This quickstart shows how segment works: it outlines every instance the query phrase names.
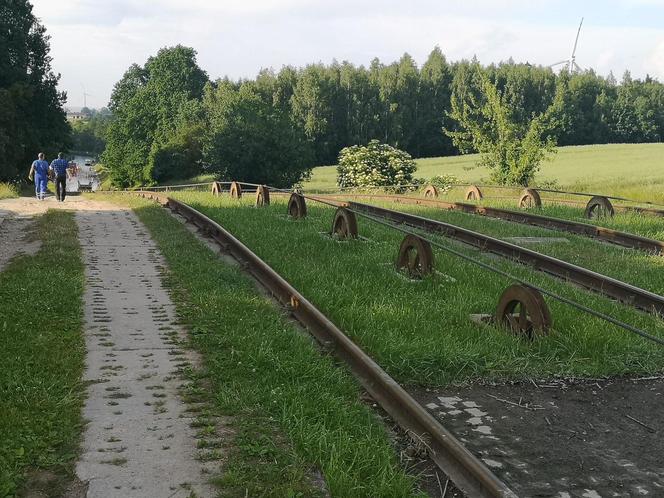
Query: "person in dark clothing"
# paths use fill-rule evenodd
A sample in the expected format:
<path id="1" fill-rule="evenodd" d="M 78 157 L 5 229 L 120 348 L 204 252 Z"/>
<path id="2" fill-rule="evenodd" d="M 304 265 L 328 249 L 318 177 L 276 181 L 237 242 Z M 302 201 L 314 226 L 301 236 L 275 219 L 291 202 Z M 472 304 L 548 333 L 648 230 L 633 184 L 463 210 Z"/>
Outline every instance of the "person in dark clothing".
<path id="1" fill-rule="evenodd" d="M 58 158 L 53 161 L 50 166 L 50 169 L 53 173 L 55 178 L 56 194 L 57 201 L 64 202 L 66 194 L 66 185 L 67 177 L 68 161 L 63 158 L 63 154 L 59 152 Z"/>

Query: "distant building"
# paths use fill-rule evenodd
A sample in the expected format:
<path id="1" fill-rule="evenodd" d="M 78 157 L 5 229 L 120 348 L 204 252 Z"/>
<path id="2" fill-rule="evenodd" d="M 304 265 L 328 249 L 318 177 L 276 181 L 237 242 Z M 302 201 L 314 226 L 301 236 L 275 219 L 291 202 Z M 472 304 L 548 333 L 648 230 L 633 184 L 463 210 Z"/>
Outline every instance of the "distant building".
<path id="1" fill-rule="evenodd" d="M 83 121 L 89 119 L 89 114 L 80 112 L 72 112 L 68 111 L 66 115 L 67 120 L 71 122 L 79 121 Z"/>

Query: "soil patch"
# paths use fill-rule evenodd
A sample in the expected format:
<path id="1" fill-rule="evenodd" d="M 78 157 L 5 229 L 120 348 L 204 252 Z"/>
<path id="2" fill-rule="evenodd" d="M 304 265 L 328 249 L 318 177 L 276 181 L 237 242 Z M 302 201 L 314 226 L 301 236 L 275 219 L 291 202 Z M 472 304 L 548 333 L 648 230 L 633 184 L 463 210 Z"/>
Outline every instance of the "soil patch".
<path id="1" fill-rule="evenodd" d="M 557 497 L 607 497 L 664 496 L 664 467 L 661 462 L 664 451 L 664 423 L 660 417 L 664 399 L 664 378 L 650 377 L 641 379 L 604 379 L 590 380 L 568 379 L 540 380 L 509 384 L 410 390 L 412 394 L 496 474 L 520 496 Z"/>

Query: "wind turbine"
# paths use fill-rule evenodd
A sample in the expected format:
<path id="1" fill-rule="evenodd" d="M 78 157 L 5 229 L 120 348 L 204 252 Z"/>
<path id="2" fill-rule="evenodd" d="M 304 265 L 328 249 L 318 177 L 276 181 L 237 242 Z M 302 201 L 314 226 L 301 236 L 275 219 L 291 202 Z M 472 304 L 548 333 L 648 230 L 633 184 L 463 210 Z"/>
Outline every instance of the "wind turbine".
<path id="1" fill-rule="evenodd" d="M 572 52 L 570 58 L 562 61 L 557 62 L 547 67 L 550 68 L 565 64 L 567 68 L 570 73 L 577 73 L 583 70 L 576 62 L 575 57 L 576 51 L 581 28 L 584 18 L 582 17 L 578 28 Z"/>
<path id="2" fill-rule="evenodd" d="M 85 86 L 81 83 L 81 86 L 83 90 L 84 104 L 83 108 L 87 108 L 87 96 L 94 96 L 86 92 Z"/>

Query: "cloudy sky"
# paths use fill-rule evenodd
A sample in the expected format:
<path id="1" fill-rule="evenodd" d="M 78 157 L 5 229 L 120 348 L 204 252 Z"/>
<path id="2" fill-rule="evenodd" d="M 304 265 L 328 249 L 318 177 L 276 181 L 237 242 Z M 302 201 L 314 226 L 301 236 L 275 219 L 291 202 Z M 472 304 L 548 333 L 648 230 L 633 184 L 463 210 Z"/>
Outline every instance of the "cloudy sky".
<path id="1" fill-rule="evenodd" d="M 50 36 L 54 71 L 61 73 L 60 87 L 68 93 L 70 107 L 83 105 L 83 87 L 88 94 L 87 103 L 91 108 L 107 105 L 113 85 L 132 62 L 142 64 L 162 46 L 184 44 L 197 49 L 199 65 L 214 79 L 227 75 L 232 78 L 253 77 L 262 67 L 300 66 L 313 62 L 349 61 L 366 65 L 375 56 L 388 63 L 408 51 L 420 65 L 434 46 L 439 45 L 450 61 L 477 56 L 482 63 L 497 62 L 511 57 L 515 60 L 547 65 L 569 57 L 580 18 L 585 18 L 576 55 L 577 63 L 606 75 L 611 69 L 618 78 L 628 68 L 636 78 L 651 74 L 664 82 L 664 0 L 327 0 L 32 0 L 35 13 L 45 25 Z"/>

